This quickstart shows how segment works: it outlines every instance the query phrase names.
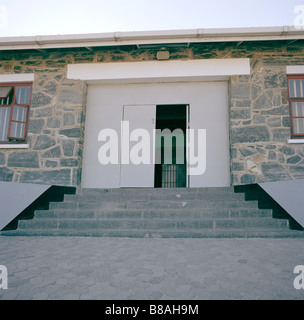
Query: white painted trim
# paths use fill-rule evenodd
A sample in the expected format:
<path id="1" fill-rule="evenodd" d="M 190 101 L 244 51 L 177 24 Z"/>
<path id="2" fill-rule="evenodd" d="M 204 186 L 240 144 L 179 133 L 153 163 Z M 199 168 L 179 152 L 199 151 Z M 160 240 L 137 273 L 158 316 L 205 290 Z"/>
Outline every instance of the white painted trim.
<path id="1" fill-rule="evenodd" d="M 304 139 L 289 139 L 286 141 L 290 144 L 304 144 Z"/>
<path id="2" fill-rule="evenodd" d="M 29 144 L 0 144 L 0 149 L 27 149 L 29 148 Z"/>
<path id="3" fill-rule="evenodd" d="M 162 82 L 189 81 L 204 81 L 227 80 L 230 75 L 250 75 L 250 58 L 242 58 L 240 59 L 203 59 L 180 61 L 156 61 L 134 62 L 100 63 L 68 64 L 67 79 L 73 79 L 84 80 L 88 83 L 104 83 L 111 84 L 115 83 Z"/>
<path id="4" fill-rule="evenodd" d="M 276 40 L 293 40 L 304 39 L 304 31 L 301 29 L 297 29 L 293 26 L 281 26 L 277 27 L 258 27 L 236 28 L 206 28 L 178 30 L 142 31 L 83 34 L 58 35 L 36 36 L 8 37 L 0 38 L 0 50 L 39 49 L 81 47 L 112 46 L 148 44 L 185 43 L 223 42 L 230 41 L 236 42 L 251 41 Z"/>
<path id="5" fill-rule="evenodd" d="M 304 74 L 304 65 L 297 65 L 293 66 L 287 66 L 286 69 L 287 74 Z"/>
<path id="6" fill-rule="evenodd" d="M 0 74 L 0 83 L 19 82 L 30 82 L 34 81 L 34 73 L 27 73 L 25 74 Z"/>

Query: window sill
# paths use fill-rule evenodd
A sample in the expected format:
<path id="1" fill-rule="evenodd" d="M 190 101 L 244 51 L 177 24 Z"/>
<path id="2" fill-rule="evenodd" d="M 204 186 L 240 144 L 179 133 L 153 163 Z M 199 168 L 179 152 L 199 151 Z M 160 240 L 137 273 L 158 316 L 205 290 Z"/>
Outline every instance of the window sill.
<path id="1" fill-rule="evenodd" d="M 27 149 L 29 148 L 29 144 L 0 144 L 0 149 Z"/>
<path id="2" fill-rule="evenodd" d="M 304 144 L 304 139 L 289 139 L 286 141 L 290 144 Z"/>

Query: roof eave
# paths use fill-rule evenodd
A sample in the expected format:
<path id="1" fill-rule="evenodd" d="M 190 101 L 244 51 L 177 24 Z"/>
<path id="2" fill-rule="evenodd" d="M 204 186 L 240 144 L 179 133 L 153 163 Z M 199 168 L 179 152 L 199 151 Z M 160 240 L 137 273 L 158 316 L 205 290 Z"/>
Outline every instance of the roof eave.
<path id="1" fill-rule="evenodd" d="M 156 31 L 126 32 L 86 34 L 39 36 L 11 37 L 0 38 L 0 50 L 21 50 L 40 49 L 63 48 L 88 47 L 113 46 L 129 45 L 183 43 L 218 42 L 227 42 L 279 40 L 297 40 L 304 39 L 304 29 L 299 29 L 289 26 L 282 27 L 268 27 L 213 29 L 200 29 L 178 30 Z"/>

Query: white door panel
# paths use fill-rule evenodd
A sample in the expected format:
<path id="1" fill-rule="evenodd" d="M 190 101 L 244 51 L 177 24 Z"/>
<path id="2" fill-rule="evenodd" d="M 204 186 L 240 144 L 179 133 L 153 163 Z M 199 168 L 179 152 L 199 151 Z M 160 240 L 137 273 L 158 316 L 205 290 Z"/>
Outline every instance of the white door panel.
<path id="1" fill-rule="evenodd" d="M 153 158 L 154 152 L 153 147 L 155 123 L 156 111 L 156 105 L 133 106 L 124 106 L 123 111 L 123 118 L 121 140 L 121 174 L 120 187 L 154 187 L 154 163 Z"/>

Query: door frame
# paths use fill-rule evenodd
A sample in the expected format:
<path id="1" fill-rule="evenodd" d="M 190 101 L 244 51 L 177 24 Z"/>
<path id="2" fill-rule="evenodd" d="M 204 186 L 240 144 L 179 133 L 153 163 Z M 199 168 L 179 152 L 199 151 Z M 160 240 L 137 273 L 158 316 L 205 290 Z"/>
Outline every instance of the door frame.
<path id="1" fill-rule="evenodd" d="M 189 108 L 189 104 L 184 103 L 180 104 L 177 103 L 173 104 L 156 104 L 156 130 L 163 130 L 168 129 L 171 131 L 162 133 L 160 137 L 164 138 L 164 143 L 170 143 L 173 148 L 173 138 L 175 135 L 176 143 L 180 143 L 179 137 L 176 137 L 177 132 L 174 131 L 177 129 L 183 129 L 183 161 L 182 163 L 176 158 L 176 162 L 171 164 L 180 164 L 185 165 L 185 169 L 184 178 L 185 184 L 182 186 L 185 188 L 189 186 L 189 179 L 188 175 L 189 171 L 187 167 L 188 167 L 188 129 L 187 131 L 188 125 L 189 114 L 188 116 Z M 157 139 L 154 148 L 155 153 L 158 147 L 161 151 L 165 153 L 161 155 L 162 160 L 165 160 L 166 153 L 161 146 L 157 145 L 161 142 Z M 155 174 L 155 181 L 158 180 L 158 185 L 154 185 L 155 188 L 162 188 L 162 181 L 163 173 L 162 169 L 158 170 L 162 172 L 159 175 L 161 179 L 157 179 Z M 159 159 L 156 159 L 154 156 L 155 162 L 155 166 L 159 165 L 162 167 L 163 164 L 170 164 L 165 161 L 160 163 L 156 161 L 156 160 L 160 160 L 160 155 L 158 155 Z M 168 114 L 168 108 L 183 108 L 182 113 L 177 111 L 173 109 Z M 165 135 L 173 132 L 170 142 L 166 139 Z M 182 120 L 183 124 L 181 123 L 173 125 L 169 120 L 175 121 Z M 173 162 L 174 149 L 170 149 L 170 158 Z M 157 122 L 162 120 L 167 122 L 164 124 L 160 124 Z M 164 115 L 159 112 L 163 107 Z M 165 149 L 169 145 L 164 145 Z M 175 150 L 177 158 L 177 149 Z M 184 115 L 180 119 L 181 114 Z M 180 186 L 180 183 L 176 184 Z M 180 116 L 175 116 L 178 114 Z M 178 182 L 177 179 L 175 182 Z"/>

